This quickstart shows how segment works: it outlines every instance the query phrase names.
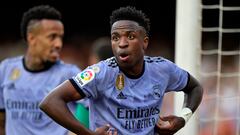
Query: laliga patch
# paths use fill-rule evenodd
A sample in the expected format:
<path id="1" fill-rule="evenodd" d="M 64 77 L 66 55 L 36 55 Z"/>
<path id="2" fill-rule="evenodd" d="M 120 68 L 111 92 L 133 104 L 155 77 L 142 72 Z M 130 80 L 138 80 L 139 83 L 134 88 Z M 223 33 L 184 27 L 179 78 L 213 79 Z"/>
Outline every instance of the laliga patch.
<path id="1" fill-rule="evenodd" d="M 77 80 L 81 87 L 87 84 L 93 80 L 95 76 L 95 72 L 91 69 L 87 69 L 78 74 L 75 78 Z"/>
<path id="2" fill-rule="evenodd" d="M 156 85 L 152 87 L 153 89 L 153 97 L 156 99 L 160 99 L 162 96 L 160 88 L 160 85 Z"/>

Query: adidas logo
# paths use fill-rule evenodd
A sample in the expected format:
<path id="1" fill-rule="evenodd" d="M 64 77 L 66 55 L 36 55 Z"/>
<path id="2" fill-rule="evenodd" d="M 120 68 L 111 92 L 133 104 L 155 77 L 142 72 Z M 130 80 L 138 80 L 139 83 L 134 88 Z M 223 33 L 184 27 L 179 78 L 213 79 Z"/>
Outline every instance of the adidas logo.
<path id="1" fill-rule="evenodd" d="M 127 97 L 121 92 L 120 92 L 117 97 L 117 99 L 127 99 Z"/>

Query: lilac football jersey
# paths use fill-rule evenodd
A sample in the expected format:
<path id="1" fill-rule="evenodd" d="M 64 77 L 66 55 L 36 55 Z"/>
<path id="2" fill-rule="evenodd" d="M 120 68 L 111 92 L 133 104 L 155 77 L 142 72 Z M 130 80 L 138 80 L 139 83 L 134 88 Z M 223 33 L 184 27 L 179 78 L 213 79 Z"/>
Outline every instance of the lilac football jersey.
<path id="1" fill-rule="evenodd" d="M 51 90 L 64 81 L 70 78 L 80 72 L 80 71 L 75 65 L 65 64 L 61 61 L 58 62 L 47 69 L 42 71 L 34 72 L 28 71 L 25 67 L 23 63 L 23 57 L 21 56 L 19 57 L 7 59 L 1 62 L 0 69 L 0 109 L 5 110 L 6 114 L 6 135 L 67 135 L 67 130 L 53 121 L 53 120 L 46 115 L 38 107 L 39 103 Z M 69 106 L 73 110 L 75 106 L 72 102 Z"/>
<path id="2" fill-rule="evenodd" d="M 144 69 L 141 75 L 137 76 L 132 76 L 125 73 L 120 69 L 114 57 L 107 59 L 89 67 L 69 80 L 82 96 L 85 96 L 90 99 L 90 128 L 93 130 L 106 124 L 109 124 L 118 131 L 118 134 L 123 135 L 127 135 L 131 134 L 138 135 L 154 135 L 154 126 L 158 120 L 164 94 L 165 93 L 171 91 L 180 91 L 187 85 L 188 77 L 188 73 L 184 70 L 180 68 L 170 61 L 160 57 L 152 57 L 144 56 Z"/>

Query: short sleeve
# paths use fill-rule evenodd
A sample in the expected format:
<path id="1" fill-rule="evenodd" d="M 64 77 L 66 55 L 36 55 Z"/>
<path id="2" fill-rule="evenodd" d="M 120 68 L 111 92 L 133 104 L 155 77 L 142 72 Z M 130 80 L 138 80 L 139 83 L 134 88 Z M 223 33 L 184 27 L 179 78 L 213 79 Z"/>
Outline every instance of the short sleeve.
<path id="1" fill-rule="evenodd" d="M 175 64 L 169 61 L 168 63 L 169 77 L 167 88 L 167 91 L 179 91 L 183 89 L 187 85 L 188 79 L 188 75 L 187 71 L 184 70 L 179 67 Z"/>
<path id="2" fill-rule="evenodd" d="M 99 70 L 101 69 L 105 69 L 100 65 L 102 64 L 96 64 L 87 68 L 72 78 L 73 81 L 71 81 L 80 94 L 83 95 L 80 93 L 84 93 L 85 96 L 89 98 L 97 98 L 98 95 L 97 82 L 100 75 L 101 77 L 103 70 Z"/>

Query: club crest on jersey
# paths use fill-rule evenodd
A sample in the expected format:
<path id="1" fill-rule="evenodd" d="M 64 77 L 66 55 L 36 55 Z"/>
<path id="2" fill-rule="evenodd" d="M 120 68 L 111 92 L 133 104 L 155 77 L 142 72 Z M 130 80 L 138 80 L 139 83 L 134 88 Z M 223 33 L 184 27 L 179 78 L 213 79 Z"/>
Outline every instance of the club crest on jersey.
<path id="1" fill-rule="evenodd" d="M 124 78 L 123 74 L 118 74 L 116 81 L 116 87 L 118 90 L 122 90 L 124 87 Z"/>
<path id="2" fill-rule="evenodd" d="M 154 86 L 153 87 L 153 97 L 156 99 L 160 99 L 161 97 L 160 85 L 156 85 Z"/>
<path id="3" fill-rule="evenodd" d="M 95 72 L 91 69 L 87 69 L 78 74 L 75 78 L 77 80 L 81 87 L 87 84 L 93 80 L 95 76 Z"/>
<path id="4" fill-rule="evenodd" d="M 10 76 L 10 80 L 15 80 L 19 78 L 21 74 L 20 70 L 16 68 L 14 70 L 13 68 L 11 75 Z"/>

